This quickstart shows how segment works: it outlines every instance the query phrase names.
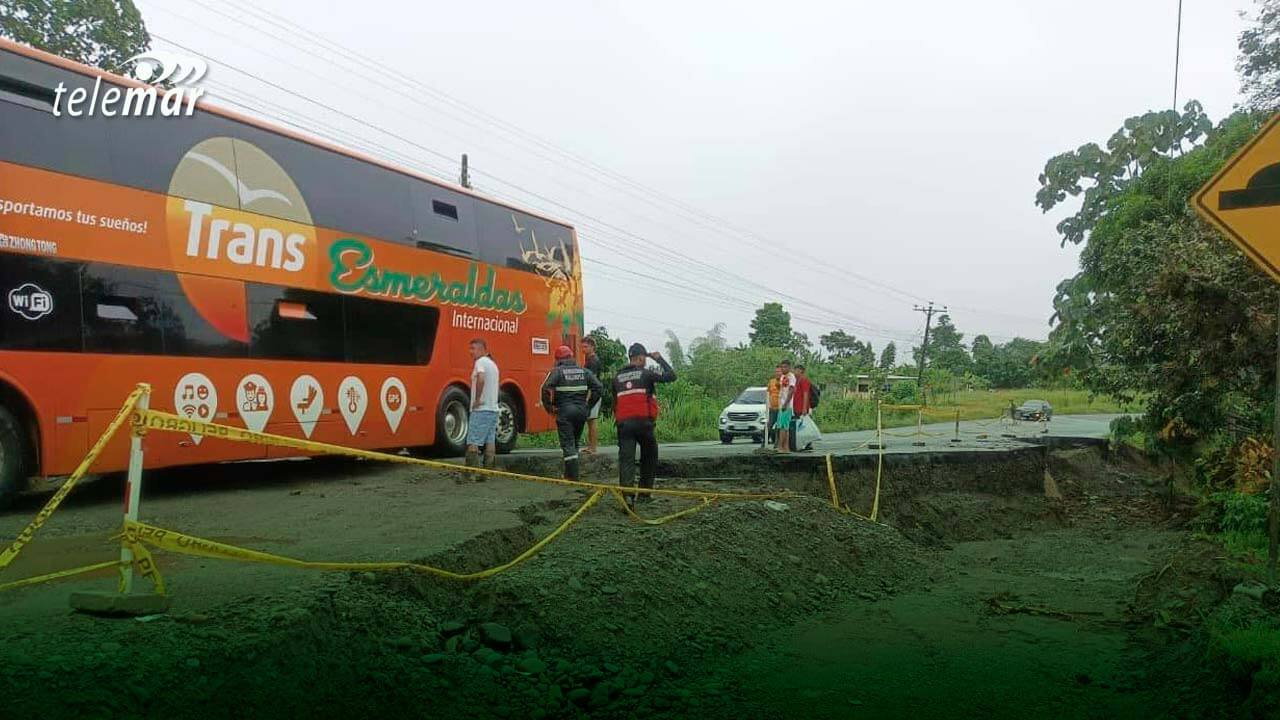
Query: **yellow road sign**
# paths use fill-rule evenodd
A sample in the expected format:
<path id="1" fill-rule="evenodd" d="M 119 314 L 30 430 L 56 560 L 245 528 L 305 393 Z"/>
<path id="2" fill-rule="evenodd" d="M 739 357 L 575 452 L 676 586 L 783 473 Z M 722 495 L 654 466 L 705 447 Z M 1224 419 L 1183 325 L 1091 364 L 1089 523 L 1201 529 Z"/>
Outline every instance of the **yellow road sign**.
<path id="1" fill-rule="evenodd" d="M 1280 115 L 1277 115 L 1246 145 L 1234 155 L 1220 171 L 1194 196 L 1194 205 L 1199 213 L 1228 236 L 1275 280 L 1280 281 Z"/>

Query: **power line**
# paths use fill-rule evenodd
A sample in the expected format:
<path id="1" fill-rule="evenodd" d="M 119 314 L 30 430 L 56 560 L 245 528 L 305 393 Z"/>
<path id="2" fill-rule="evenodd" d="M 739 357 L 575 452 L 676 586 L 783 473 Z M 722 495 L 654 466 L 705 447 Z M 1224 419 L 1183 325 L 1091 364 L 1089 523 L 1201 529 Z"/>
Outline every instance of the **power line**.
<path id="1" fill-rule="evenodd" d="M 752 232 L 736 227 L 730 222 L 577 155 L 513 124 L 473 106 L 401 72 L 392 66 L 372 60 L 269 10 L 241 2 L 234 2 L 240 9 L 262 20 L 268 25 L 283 31 L 283 35 L 272 34 L 256 24 L 252 29 L 305 52 L 314 53 L 314 48 L 299 45 L 293 36 L 302 35 L 355 63 L 374 71 L 375 75 L 361 79 L 394 90 L 399 89 L 375 81 L 380 73 L 395 77 L 457 108 L 506 133 L 553 152 L 596 173 L 657 198 L 699 219 L 699 225 L 736 239 L 745 238 L 768 253 L 777 245 Z M 830 268 L 828 262 L 811 256 L 801 250 L 792 248 L 791 255 L 809 261 L 812 268 L 846 283 L 853 277 L 865 284 L 912 299 L 923 300 L 921 297 L 847 269 L 836 271 Z M 957 306 L 975 313 L 996 315 L 1027 320 L 1041 319 L 1012 313 Z M 479 129 L 477 125 L 429 105 L 414 97 L 409 98 L 418 104 L 471 127 Z M 193 4 L 235 22 L 240 19 L 198 0 L 188 0 Z M 325 62 L 340 67 L 334 60 L 321 57 Z M 551 161 L 546 155 L 538 152 L 538 158 Z M 171 13 L 190 22 L 189 18 Z M 639 198 L 652 205 L 652 200 Z M 636 193 L 623 189 L 634 197 Z M 700 219 L 712 221 L 710 225 Z"/>
<path id="2" fill-rule="evenodd" d="M 1180 53 L 1183 1 L 1179 0 L 1177 14 L 1177 25 L 1175 45 L 1174 81 L 1173 86 L 1173 110 L 1176 112 L 1178 108 L 1177 97 L 1178 99 L 1178 87 L 1180 64 Z"/>
<path id="3" fill-rule="evenodd" d="M 273 113 L 244 102 L 244 98 L 260 103 L 269 104 L 265 100 L 244 91 L 216 82 L 209 82 L 211 88 L 219 91 L 219 97 L 249 111 L 337 142 L 355 142 L 364 150 L 372 152 L 376 149 L 388 154 L 409 167 L 416 167 L 422 164 L 419 160 L 405 155 L 394 149 L 363 137 L 352 135 L 314 118 L 305 118 L 306 124 L 297 122 L 298 114 L 277 108 L 279 112 Z M 760 301 L 709 291 L 702 287 L 676 281 L 669 277 L 658 277 L 615 265 L 593 258 L 584 257 L 584 261 L 602 266 L 625 275 L 631 275 L 659 284 L 642 283 L 646 287 L 661 287 L 663 292 L 705 304 L 711 304 L 749 312 L 757 308 Z M 917 337 L 900 335 L 895 331 L 869 328 L 873 336 L 888 340 L 914 342 Z M 627 241 L 606 231 L 590 229 L 591 236 L 600 246 L 615 248 L 612 242 L 605 241 L 606 237 Z M 822 325 L 841 325 L 840 319 L 812 317 L 793 312 L 793 316 L 800 320 Z M 631 315 L 631 317 L 652 322 L 658 327 L 665 327 L 672 324 L 660 320 Z M 315 126 L 331 129 L 343 136 L 329 136 L 315 130 Z M 490 190 L 490 194 L 516 202 L 521 200 Z M 442 174 L 438 169 L 430 168 L 433 173 Z M 702 329 L 692 326 L 683 326 L 690 329 Z"/>
<path id="4" fill-rule="evenodd" d="M 652 243 L 642 236 L 578 210 L 536 192 L 485 173 L 490 178 L 570 213 L 574 213 L 635 240 L 647 243 L 646 247 L 658 250 L 678 260 L 694 264 L 729 281 L 742 283 L 759 288 L 769 294 L 811 307 L 818 311 L 839 319 L 840 323 L 870 331 L 885 331 L 856 317 L 836 311 L 764 285 L 751 279 L 691 257 L 687 255 Z M 225 67 L 288 94 L 314 104 L 348 119 L 379 131 L 388 136 L 447 160 L 451 160 L 450 156 L 420 144 L 319 101 L 262 78 L 255 74 L 211 56 L 205 55 Z M 152 33 L 153 37 L 192 54 L 198 54 L 196 50 L 157 33 Z"/>
<path id="5" fill-rule="evenodd" d="M 709 303 L 740 310 L 751 311 L 758 307 L 758 302 L 710 292 L 698 287 L 634 271 L 591 258 L 583 258 L 587 262 L 600 264 L 610 269 L 619 271 L 623 276 L 630 274 L 660 283 L 664 292 L 705 304 Z M 316 134 L 323 138 L 338 141 L 350 139 L 326 135 L 292 119 L 298 117 L 292 113 L 285 115 L 265 111 L 258 107 L 244 102 L 244 98 L 261 102 L 260 98 L 216 82 L 209 82 L 209 86 L 219 92 L 218 97 L 254 113 Z M 666 329 L 672 326 L 701 331 L 706 328 L 670 322 L 593 306 L 594 311 L 618 314 L 654 323 L 655 327 Z M 400 155 L 397 151 L 368 139 L 354 138 L 366 144 L 360 149 L 369 150 L 371 146 L 393 155 L 410 167 L 415 165 L 415 159 Z M 820 319 L 797 315 L 797 318 L 817 323 L 839 324 L 838 320 Z M 332 126 L 312 118 L 307 121 L 313 125 L 337 130 Z M 909 341 L 913 339 L 890 335 L 881 337 Z M 598 240 L 603 239 L 592 234 Z"/>
<path id="6" fill-rule="evenodd" d="M 850 325 L 883 337 L 905 339 L 897 331 L 870 324 L 853 316 L 833 310 L 789 294 L 780 292 L 749 279 L 690 257 L 682 253 L 651 245 L 650 249 L 658 249 L 675 260 L 696 264 L 719 276 L 735 282 L 740 281 L 759 288 L 770 294 L 780 296 L 793 302 L 810 307 L 827 316 L 822 319 L 796 315 L 801 319 L 820 324 Z M 451 156 L 420 144 L 326 104 L 304 96 L 235 66 L 222 62 L 226 67 L 281 91 L 307 101 L 359 124 L 372 128 L 409 145 L 452 162 Z M 609 228 L 638 240 L 645 241 L 643 237 L 572 208 L 496 176 L 486 173 L 490 177 L 498 182 L 543 200 L 572 213 L 581 214 Z M 190 52 L 196 52 L 190 48 L 163 36 L 156 35 L 158 39 Z M 296 123 L 289 123 L 307 132 L 314 132 L 309 126 Z M 441 177 L 448 177 L 444 172 L 431 168 L 431 174 Z M 344 138 L 335 138 L 339 143 L 344 142 Z M 334 128 L 337 133 L 347 134 Z M 248 108 L 244 103 L 236 103 Z M 386 146 L 379 146 L 388 151 Z"/>
<path id="7" fill-rule="evenodd" d="M 211 82 L 206 84 L 219 93 L 219 97 L 240 107 L 273 120 L 307 130 L 327 139 L 340 140 L 340 138 L 326 135 L 297 122 L 290 117 L 297 117 L 289 112 L 290 118 L 278 113 L 267 112 L 253 105 L 246 104 L 243 98 L 261 102 L 261 99 L 246 93 L 224 86 L 220 83 Z M 392 155 L 409 166 L 415 166 L 415 159 L 400 155 L 397 151 L 372 141 L 364 140 L 364 142 Z M 720 300 L 724 297 L 705 292 L 697 292 L 697 295 L 685 295 L 683 296 L 701 302 Z M 310 123 L 322 127 L 333 128 L 331 126 L 311 118 Z M 678 284 L 673 287 L 696 291 L 701 289 Z M 748 309 L 755 306 L 742 301 L 745 304 L 732 306 L 741 309 Z M 594 262 L 593 258 L 583 258 L 588 262 Z M 368 151 L 368 145 L 361 148 Z M 694 330 L 692 326 L 684 326 Z"/>

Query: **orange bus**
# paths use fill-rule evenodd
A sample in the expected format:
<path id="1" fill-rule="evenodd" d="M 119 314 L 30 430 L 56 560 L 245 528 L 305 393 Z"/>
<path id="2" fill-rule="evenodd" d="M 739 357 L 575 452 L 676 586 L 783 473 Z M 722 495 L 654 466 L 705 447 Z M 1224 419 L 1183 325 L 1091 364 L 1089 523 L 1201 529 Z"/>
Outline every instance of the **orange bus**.
<path id="1" fill-rule="evenodd" d="M 65 475 L 80 461 L 136 382 L 152 384 L 152 407 L 198 419 L 361 448 L 440 446 L 462 451 L 469 413 L 470 338 L 484 337 L 502 373 L 498 442 L 503 452 L 514 447 L 518 433 L 548 430 L 553 422 L 539 407 L 539 389 L 558 343 L 576 347 L 583 328 L 581 269 L 575 232 L 569 225 L 202 102 L 176 115 L 54 114 L 55 103 L 92 94 L 93 100 L 154 91 L 154 87 L 0 39 L 0 303 L 0 504 L 31 478 Z M 291 452 L 166 432 L 144 438 L 149 467 L 281 457 Z M 111 472 L 127 466 L 127 434 L 120 434 L 94 469 Z"/>

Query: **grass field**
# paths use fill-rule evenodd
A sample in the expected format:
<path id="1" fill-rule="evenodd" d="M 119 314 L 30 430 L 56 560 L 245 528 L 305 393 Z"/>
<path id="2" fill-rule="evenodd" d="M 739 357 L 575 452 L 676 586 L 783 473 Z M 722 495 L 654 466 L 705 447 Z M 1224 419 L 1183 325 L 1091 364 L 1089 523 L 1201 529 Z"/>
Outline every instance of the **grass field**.
<path id="1" fill-rule="evenodd" d="M 1010 401 L 1017 405 L 1032 399 L 1047 400 L 1053 407 L 1055 415 L 1142 412 L 1141 403 L 1123 405 L 1109 398 L 1099 397 L 1090 398 L 1087 392 L 1080 390 L 1047 390 L 1033 388 L 959 392 L 937 399 L 926 411 L 926 423 L 953 419 L 958 409 L 961 420 L 993 418 L 1008 412 Z M 705 397 L 692 396 L 662 403 L 657 428 L 659 442 L 709 441 L 718 439 L 718 419 L 724 404 Z M 870 401 L 853 398 L 824 398 L 815 412 L 815 418 L 823 433 L 873 429 L 876 421 L 875 405 Z M 916 411 L 885 409 L 883 421 L 886 427 L 901 427 L 916 424 Z M 551 432 L 524 436 L 519 443 L 523 447 L 558 447 L 557 433 Z M 600 446 L 616 445 L 616 432 L 611 418 L 601 417 L 600 430 Z"/>

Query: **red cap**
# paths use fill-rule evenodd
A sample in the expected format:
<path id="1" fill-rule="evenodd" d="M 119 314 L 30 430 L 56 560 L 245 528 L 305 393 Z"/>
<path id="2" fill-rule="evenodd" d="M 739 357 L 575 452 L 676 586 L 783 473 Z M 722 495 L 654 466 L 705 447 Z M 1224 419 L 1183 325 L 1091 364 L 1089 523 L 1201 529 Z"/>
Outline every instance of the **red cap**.
<path id="1" fill-rule="evenodd" d="M 558 360 L 572 358 L 573 356 L 573 351 L 568 345 L 561 345 L 556 349 L 554 357 Z"/>

